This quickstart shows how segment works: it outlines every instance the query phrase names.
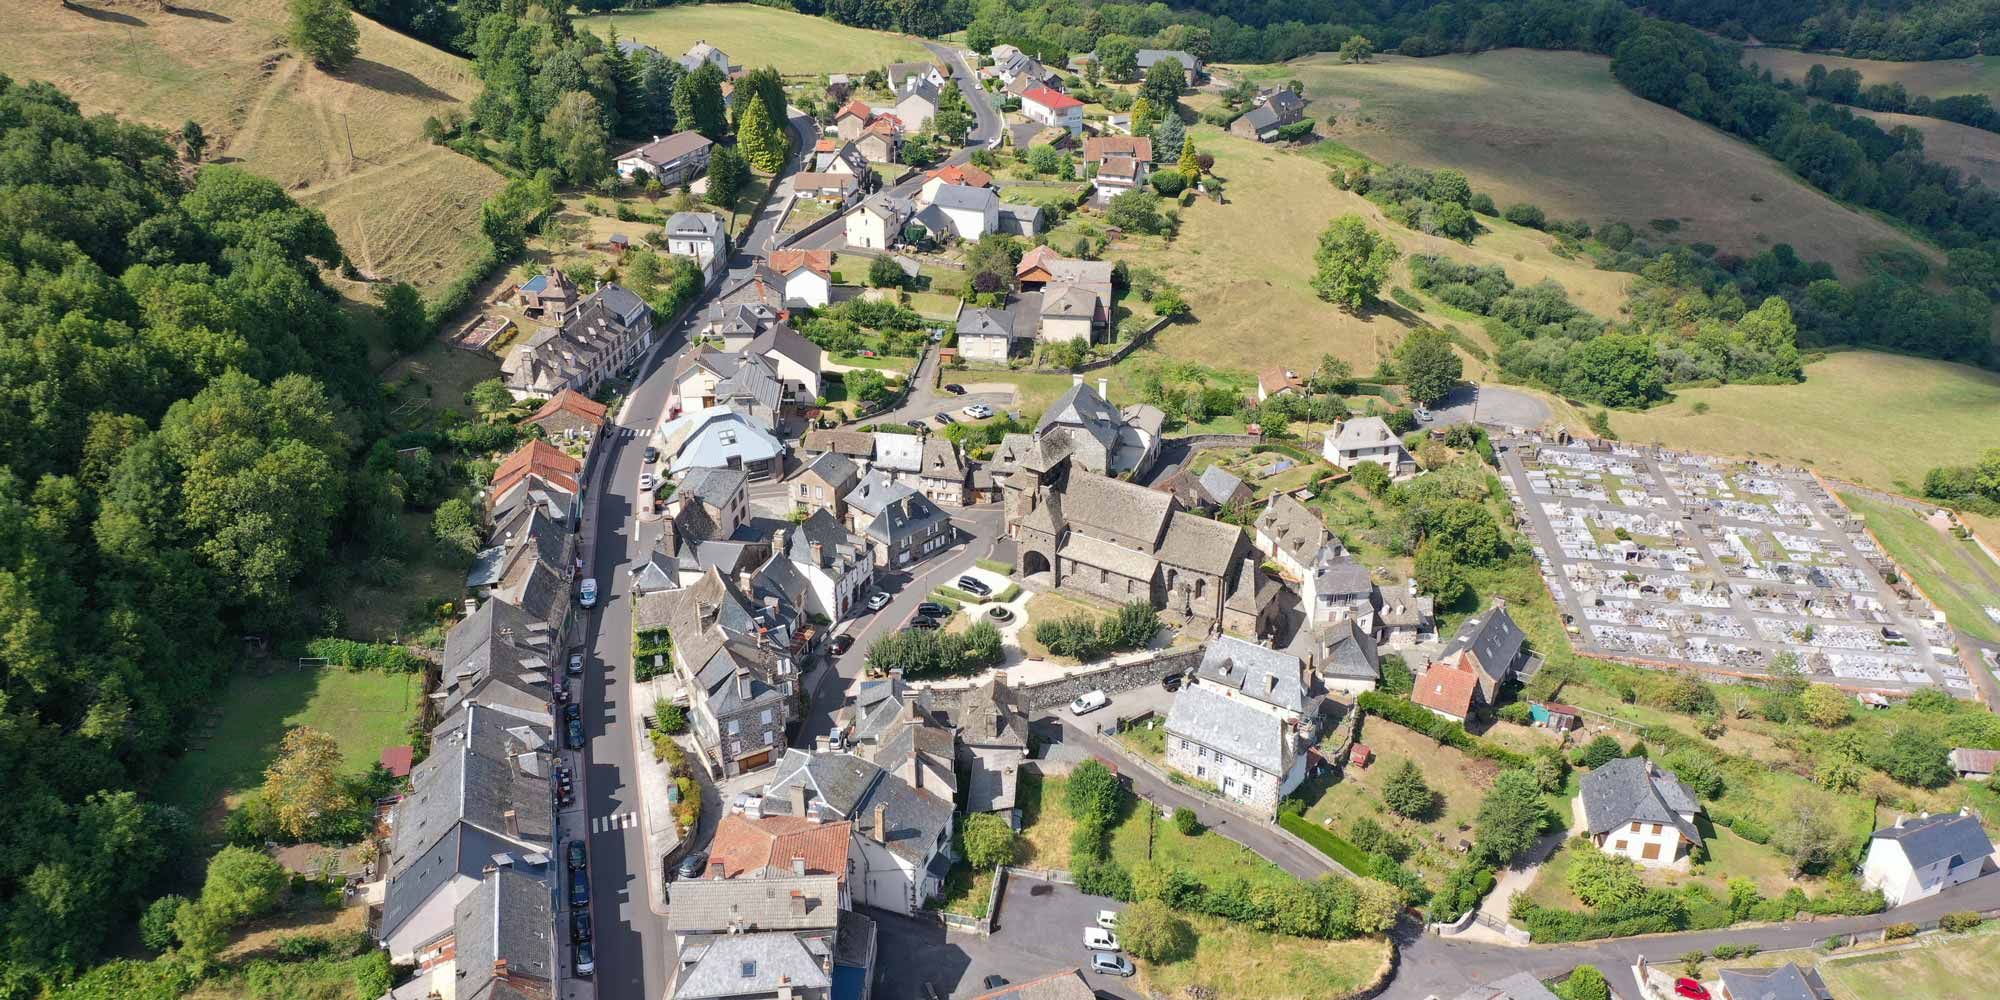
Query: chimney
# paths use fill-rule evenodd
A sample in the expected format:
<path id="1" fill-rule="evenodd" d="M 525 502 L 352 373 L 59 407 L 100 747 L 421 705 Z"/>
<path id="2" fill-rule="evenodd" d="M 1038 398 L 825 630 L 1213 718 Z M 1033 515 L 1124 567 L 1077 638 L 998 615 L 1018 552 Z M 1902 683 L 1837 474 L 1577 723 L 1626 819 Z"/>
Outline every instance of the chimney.
<path id="1" fill-rule="evenodd" d="M 1104 377 L 1100 377 L 1097 381 L 1097 390 L 1100 397 L 1108 400 L 1108 378 Z"/>
<path id="2" fill-rule="evenodd" d="M 736 676 L 739 696 L 747 700 L 753 696 L 752 689 L 752 678 L 748 670 L 739 670 Z M 760 647 L 762 640 L 760 632 Z"/>
<path id="3" fill-rule="evenodd" d="M 1073 386 L 1079 386 L 1083 385 L 1083 375 L 1080 373 L 1073 373 Z"/>
<path id="4" fill-rule="evenodd" d="M 715 624 L 719 615 L 719 604 L 703 602 L 698 608 L 698 614 L 700 625 L 704 629 Z"/>
<path id="5" fill-rule="evenodd" d="M 493 975 L 496 979 L 501 978 L 505 978 L 508 974 L 508 961 L 504 958 L 495 958 L 493 962 Z"/>
<path id="6" fill-rule="evenodd" d="M 720 860 L 711 860 L 708 866 L 709 877 L 714 880 L 720 880 L 725 878 L 726 867 L 724 862 Z"/>
<path id="7" fill-rule="evenodd" d="M 886 846 L 887 842 L 887 831 L 886 804 L 878 803 L 874 808 L 874 833 L 876 840 Z"/>
<path id="8" fill-rule="evenodd" d="M 793 815 L 804 819 L 808 814 L 807 796 L 807 789 L 803 782 L 799 782 L 787 787 L 787 798 Z"/>
<path id="9" fill-rule="evenodd" d="M 520 827 L 518 815 L 516 810 L 509 808 L 502 814 L 508 835 L 516 837 L 520 836 Z"/>
<path id="10" fill-rule="evenodd" d="M 807 873 L 806 860 L 803 856 L 795 854 L 791 860 L 791 865 L 792 871 L 795 876 L 803 876 Z"/>
<path id="11" fill-rule="evenodd" d="M 815 738 L 815 752 L 822 753 L 826 753 L 831 751 L 831 740 L 829 736 L 823 735 Z"/>
<path id="12" fill-rule="evenodd" d="M 790 910 L 793 916 L 804 916 L 807 911 L 807 899 L 801 890 L 795 889 L 791 891 L 790 904 Z M 797 867 L 803 868 L 803 859 L 796 859 Z"/>
<path id="13" fill-rule="evenodd" d="M 811 552 L 814 565 L 824 565 L 824 547 L 822 542 L 816 541 L 811 543 Z"/>

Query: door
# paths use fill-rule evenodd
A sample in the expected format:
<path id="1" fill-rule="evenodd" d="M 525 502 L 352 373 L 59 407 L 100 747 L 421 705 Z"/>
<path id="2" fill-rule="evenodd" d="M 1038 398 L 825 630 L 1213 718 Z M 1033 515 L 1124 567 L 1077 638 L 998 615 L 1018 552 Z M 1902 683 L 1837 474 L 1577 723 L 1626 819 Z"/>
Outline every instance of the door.
<path id="1" fill-rule="evenodd" d="M 772 750 L 767 748 L 757 753 L 745 756 L 739 758 L 737 763 L 740 771 L 746 771 L 762 767 L 771 762 Z"/>

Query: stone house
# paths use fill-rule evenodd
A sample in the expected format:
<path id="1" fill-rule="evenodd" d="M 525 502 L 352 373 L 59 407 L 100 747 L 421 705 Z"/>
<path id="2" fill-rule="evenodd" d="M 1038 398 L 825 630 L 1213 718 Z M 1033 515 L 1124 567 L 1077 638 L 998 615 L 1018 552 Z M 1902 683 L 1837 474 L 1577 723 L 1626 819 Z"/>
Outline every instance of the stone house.
<path id="1" fill-rule="evenodd" d="M 888 472 L 879 469 L 866 474 L 845 498 L 849 528 L 870 543 L 877 566 L 899 568 L 910 565 L 950 545 L 956 539 L 956 531 L 948 515 L 931 500 L 908 485 L 894 482 Z"/>
<path id="2" fill-rule="evenodd" d="M 606 284 L 593 293 L 562 319 L 560 327 L 544 327 L 511 353 L 502 366 L 505 386 L 516 399 L 551 396 L 565 388 L 589 394 L 609 375 L 641 356 L 651 345 L 654 319 L 651 308 L 638 296 L 616 284 Z"/>
<path id="3" fill-rule="evenodd" d="M 606 406 L 572 389 L 564 389 L 551 398 L 531 416 L 523 420 L 523 424 L 540 429 L 547 440 L 590 444 L 606 421 Z"/>
<path id="4" fill-rule="evenodd" d="M 1224 797 L 1275 814 L 1279 800 L 1305 780 L 1307 749 L 1317 741 L 1319 698 L 1311 693 L 1301 659 L 1229 635 L 1211 640 L 1191 677 L 1176 694 L 1166 724 L 1166 766 L 1219 789 Z"/>
<path id="5" fill-rule="evenodd" d="M 787 487 L 792 509 L 810 512 L 825 510 L 844 523 L 846 512 L 844 497 L 859 482 L 863 468 L 853 459 L 837 452 L 829 451 L 817 455 L 791 477 Z"/>
<path id="6" fill-rule="evenodd" d="M 671 638 L 673 667 L 690 696 L 689 719 L 703 759 L 724 778 L 771 765 L 785 751 L 787 728 L 798 715 L 800 670 L 794 660 L 793 635 L 775 597 L 764 605 L 754 605 L 714 568 L 687 587 L 644 594 L 634 600 L 633 627 L 638 634 L 664 629 Z"/>
<path id="7" fill-rule="evenodd" d="M 832 513 L 820 508 L 799 524 L 777 531 L 769 560 L 759 570 L 753 587 L 754 593 L 780 596 L 787 604 L 836 622 L 848 617 L 873 582 L 874 563 L 869 548 L 863 540 L 848 531 Z"/>
<path id="8" fill-rule="evenodd" d="M 850 821 L 860 858 L 849 871 L 850 894 L 855 903 L 906 914 L 915 913 L 940 891 L 949 868 L 954 786 L 939 786 L 920 754 L 903 756 L 899 770 L 881 766 L 854 753 L 786 750 L 765 792 L 761 809 L 766 814 L 819 817 L 824 821 Z"/>
<path id="9" fill-rule="evenodd" d="M 558 269 L 551 265 L 541 274 L 536 275 L 517 288 L 517 300 L 523 311 L 531 317 L 559 323 L 576 305 L 580 297 L 576 284 Z"/>

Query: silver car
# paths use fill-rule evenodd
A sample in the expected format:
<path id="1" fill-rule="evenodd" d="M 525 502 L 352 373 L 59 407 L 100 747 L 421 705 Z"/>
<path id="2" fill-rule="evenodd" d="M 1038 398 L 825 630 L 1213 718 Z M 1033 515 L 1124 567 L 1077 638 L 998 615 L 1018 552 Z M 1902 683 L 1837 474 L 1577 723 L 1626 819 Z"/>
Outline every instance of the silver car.
<path id="1" fill-rule="evenodd" d="M 1131 961 L 1122 954 L 1094 950 L 1091 955 L 1091 970 L 1099 974 L 1122 977 L 1129 977 L 1135 974 L 1135 969 Z"/>

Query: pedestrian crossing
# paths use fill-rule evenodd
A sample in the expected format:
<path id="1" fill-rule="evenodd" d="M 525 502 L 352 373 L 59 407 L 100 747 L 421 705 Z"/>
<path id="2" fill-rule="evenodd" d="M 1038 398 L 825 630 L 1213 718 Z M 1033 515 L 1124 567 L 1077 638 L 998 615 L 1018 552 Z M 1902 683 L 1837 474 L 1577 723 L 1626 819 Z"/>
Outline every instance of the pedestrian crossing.
<path id="1" fill-rule="evenodd" d="M 606 816 L 597 817 L 592 820 L 591 829 L 593 833 L 602 833 L 618 830 L 628 829 L 637 826 L 639 818 L 635 810 Z"/>

